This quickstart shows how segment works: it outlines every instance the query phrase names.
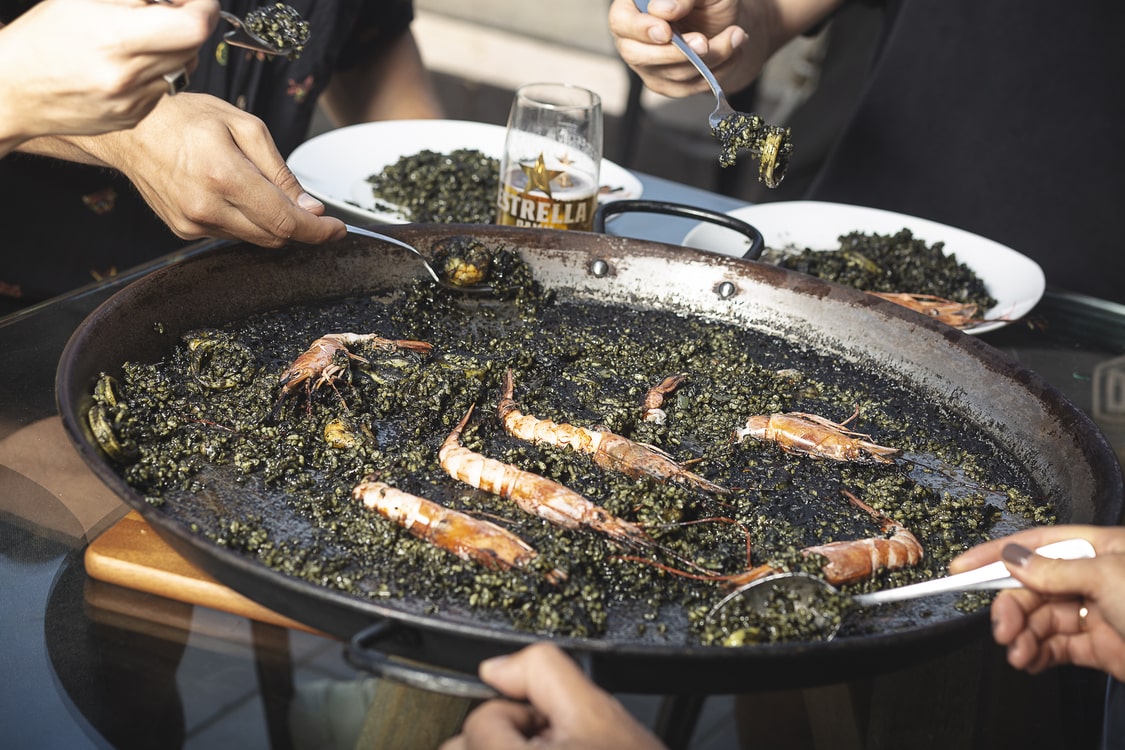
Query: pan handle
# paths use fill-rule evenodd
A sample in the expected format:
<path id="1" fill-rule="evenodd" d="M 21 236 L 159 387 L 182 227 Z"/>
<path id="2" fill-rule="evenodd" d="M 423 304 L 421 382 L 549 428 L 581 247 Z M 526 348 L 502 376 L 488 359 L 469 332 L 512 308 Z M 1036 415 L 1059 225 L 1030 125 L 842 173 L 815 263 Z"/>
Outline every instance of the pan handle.
<path id="1" fill-rule="evenodd" d="M 475 676 L 437 669 L 415 662 L 394 661 L 386 654 L 376 649 L 378 643 L 395 635 L 401 636 L 411 634 L 411 631 L 403 630 L 392 620 L 381 620 L 362 630 L 351 638 L 345 649 L 345 658 L 351 665 L 383 678 L 418 689 L 450 696 L 469 699 L 486 700 L 502 696 L 498 692 L 484 683 Z"/>
<path id="2" fill-rule="evenodd" d="M 351 665 L 380 677 L 418 689 L 450 696 L 476 700 L 488 700 L 499 697 L 506 697 L 474 676 L 443 670 L 438 670 L 416 662 L 405 663 L 392 661 L 390 657 L 374 648 L 379 641 L 396 635 L 417 638 L 413 631 L 401 629 L 394 620 L 380 620 L 353 636 L 345 648 L 345 658 Z M 586 652 L 570 653 L 588 679 L 594 682 L 592 654 Z"/>
<path id="3" fill-rule="evenodd" d="M 595 212 L 593 231 L 597 233 L 605 233 L 606 223 L 609 218 L 615 215 L 632 212 L 654 213 L 696 219 L 721 226 L 745 235 L 750 241 L 750 248 L 743 254 L 742 259 L 757 260 L 764 250 L 764 238 L 758 229 L 746 222 L 728 215 L 693 206 L 662 201 L 644 200 L 620 200 L 601 204 Z"/>

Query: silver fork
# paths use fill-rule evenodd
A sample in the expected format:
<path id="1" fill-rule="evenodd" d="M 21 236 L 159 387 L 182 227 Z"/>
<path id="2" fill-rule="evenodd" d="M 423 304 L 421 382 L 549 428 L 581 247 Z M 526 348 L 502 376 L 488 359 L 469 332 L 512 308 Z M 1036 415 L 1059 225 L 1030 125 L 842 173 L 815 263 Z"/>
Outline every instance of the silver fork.
<path id="1" fill-rule="evenodd" d="M 708 118 L 712 130 L 716 129 L 723 120 L 735 113 L 719 83 L 709 68 L 673 27 L 672 32 L 672 42 L 687 58 L 709 84 L 717 100 L 717 105 Z M 648 13 L 649 0 L 634 0 L 635 6 L 643 13 Z"/>

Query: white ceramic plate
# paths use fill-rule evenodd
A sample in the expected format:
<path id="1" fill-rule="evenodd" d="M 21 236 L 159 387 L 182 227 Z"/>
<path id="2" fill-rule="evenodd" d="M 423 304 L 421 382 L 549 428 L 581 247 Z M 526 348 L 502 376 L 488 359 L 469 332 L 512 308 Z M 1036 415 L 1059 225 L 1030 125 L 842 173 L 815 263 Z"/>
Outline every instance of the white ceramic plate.
<path id="1" fill-rule="evenodd" d="M 503 150 L 506 128 L 486 123 L 450 120 L 397 120 L 362 124 L 333 130 L 306 141 L 291 154 L 287 164 L 307 191 L 329 205 L 361 215 L 375 223 L 403 223 L 407 221 L 402 215 L 377 209 L 367 178 L 402 158 L 426 150 L 444 153 L 463 148 L 476 150 L 499 159 Z M 641 183 L 635 175 L 614 163 L 603 159 L 600 172 L 600 184 L 615 190 L 600 197 L 600 201 L 639 198 L 642 191 Z"/>
<path id="2" fill-rule="evenodd" d="M 978 334 L 1001 327 L 1025 315 L 1037 304 L 1045 290 L 1045 277 L 1039 264 L 1006 246 L 969 232 L 935 222 L 889 211 L 845 204 L 809 201 L 792 201 L 760 204 L 733 210 L 729 214 L 754 226 L 762 233 L 766 246 L 772 248 L 819 249 L 826 250 L 838 248 L 840 236 L 857 231 L 868 233 L 893 234 L 905 228 L 927 243 L 943 242 L 946 254 L 952 254 L 980 277 L 998 303 L 984 314 L 985 322 L 963 329 L 967 333 Z M 749 240 L 735 232 L 702 222 L 687 233 L 683 241 L 685 246 L 741 257 L 749 247 Z"/>

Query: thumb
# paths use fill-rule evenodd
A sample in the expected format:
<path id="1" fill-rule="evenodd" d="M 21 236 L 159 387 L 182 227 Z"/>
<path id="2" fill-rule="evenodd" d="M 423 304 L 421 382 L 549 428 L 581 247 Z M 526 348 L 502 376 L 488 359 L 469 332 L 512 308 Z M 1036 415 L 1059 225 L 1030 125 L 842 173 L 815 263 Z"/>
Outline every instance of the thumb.
<path id="1" fill-rule="evenodd" d="M 527 700 L 555 723 L 583 710 L 583 701 L 602 692 L 592 684 L 570 656 L 549 642 L 540 642 L 531 645 L 512 655 L 487 660 L 480 665 L 480 674 L 482 679 L 510 698 L 518 700 Z"/>
<path id="2" fill-rule="evenodd" d="M 306 192 L 288 166 L 283 164 L 274 180 L 276 186 L 290 198 L 297 205 L 309 212 L 319 216 L 324 214 L 325 205 L 318 199 Z"/>
<path id="3" fill-rule="evenodd" d="M 1012 576 L 1026 587 L 1039 593 L 1061 596 L 1092 596 L 1095 577 L 1089 567 L 1095 562 L 1092 558 L 1071 560 L 1047 558 L 1019 544 L 1011 543 L 1003 548 L 1001 556 Z"/>
<path id="4" fill-rule="evenodd" d="M 267 179 L 294 204 L 317 216 L 323 215 L 325 208 L 323 203 L 306 192 L 290 169 L 266 129 L 263 136 L 264 125 L 257 117 L 244 120 L 239 120 L 231 128 L 230 132 L 236 143 L 246 157 L 258 170 Z"/>

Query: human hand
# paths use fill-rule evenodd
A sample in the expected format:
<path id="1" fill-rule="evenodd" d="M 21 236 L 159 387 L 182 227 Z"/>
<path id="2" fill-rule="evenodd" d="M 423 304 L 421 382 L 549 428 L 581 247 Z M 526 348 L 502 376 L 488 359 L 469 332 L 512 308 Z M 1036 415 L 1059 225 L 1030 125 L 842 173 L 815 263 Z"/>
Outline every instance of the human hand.
<path id="1" fill-rule="evenodd" d="M 178 5 L 138 3 L 133 0 L 49 0 L 35 5 L 0 31 L 0 103 L 0 117 L 16 141 L 51 134 L 95 134 L 134 126 L 169 90 L 164 76 L 185 68 L 194 69 L 198 47 L 205 42 L 218 19 L 218 0 L 177 0 Z"/>
<path id="2" fill-rule="evenodd" d="M 614 0 L 609 11 L 609 26 L 621 58 L 639 75 L 646 86 L 657 93 L 673 97 L 682 97 L 708 90 L 707 84 L 679 50 L 670 44 L 673 22 L 691 48 L 696 51 L 727 91 L 738 91 L 754 80 L 769 57 L 784 44 L 828 15 L 842 0 L 650 0 L 647 13 L 640 13 L 633 0 Z"/>
<path id="3" fill-rule="evenodd" d="M 527 647 L 515 654 L 481 662 L 480 678 L 513 700 L 492 699 L 477 708 L 466 719 L 461 733 L 442 744 L 442 750 L 512 750 L 531 747 L 558 750 L 660 750 L 663 745 L 615 699 L 588 680 L 575 663 L 553 644 L 542 642 Z"/>
<path id="4" fill-rule="evenodd" d="M 188 93 L 164 98 L 151 115 L 129 131 L 109 134 L 84 141 L 104 162 L 122 171 L 137 188 L 147 203 L 178 236 L 187 240 L 208 237 L 235 238 L 266 247 L 277 247 L 292 241 L 315 244 L 345 236 L 345 227 L 339 220 L 323 216 L 324 205 L 304 191 L 280 155 L 263 121 L 215 97 Z"/>
<path id="5" fill-rule="evenodd" d="M 1063 525 L 1031 529 L 975 547 L 950 561 L 950 572 L 962 572 L 1003 558 L 1013 577 L 1021 581 L 1026 588 L 1001 591 L 991 607 L 993 635 L 998 644 L 1006 646 L 1008 661 L 1013 667 L 1033 674 L 1063 663 L 1099 669 L 1125 680 L 1125 599 L 1120 593 L 1125 580 L 1125 528 L 1075 525 Z M 1097 557 L 1077 560 L 1054 560 L 1031 553 L 1032 549 L 1067 538 L 1085 538 L 1094 546 Z M 1083 619 L 1079 613 L 1084 606 L 1087 613 Z"/>

